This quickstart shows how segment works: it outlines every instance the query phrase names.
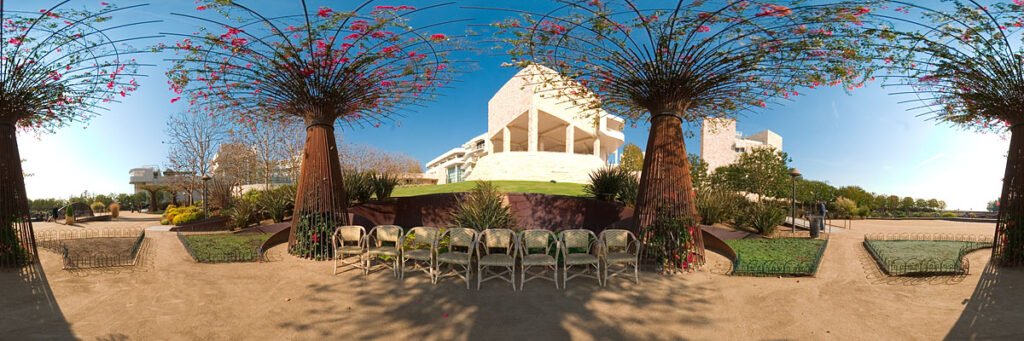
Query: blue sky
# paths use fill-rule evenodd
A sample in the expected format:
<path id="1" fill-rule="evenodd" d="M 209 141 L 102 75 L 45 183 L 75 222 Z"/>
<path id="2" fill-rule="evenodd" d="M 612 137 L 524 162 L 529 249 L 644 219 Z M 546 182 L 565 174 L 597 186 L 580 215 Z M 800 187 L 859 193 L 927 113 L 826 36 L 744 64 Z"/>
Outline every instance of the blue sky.
<path id="1" fill-rule="evenodd" d="M 859 185 L 872 192 L 945 200 L 950 208 L 984 209 L 985 203 L 999 195 L 1008 141 L 1001 136 L 964 131 L 920 118 L 898 102 L 901 98 L 889 95 L 876 82 L 849 95 L 837 88 L 806 89 L 794 102 L 768 108 L 738 120 L 739 130 L 749 134 L 768 128 L 783 136 L 785 150 L 807 178 L 827 181 L 834 185 Z M 147 56 L 143 62 L 156 63 L 156 67 L 144 70 L 150 76 L 139 80 L 142 88 L 122 103 L 110 105 L 108 111 L 85 127 L 77 124 L 48 135 L 20 134 L 19 143 L 27 172 L 35 174 L 26 181 L 29 197 L 65 197 L 86 190 L 99 193 L 130 192 L 128 169 L 144 165 L 161 165 L 165 163 L 164 127 L 169 114 L 186 109 L 184 100 L 170 105 L 173 94 L 166 87 L 164 56 Z M 425 162 L 485 131 L 487 101 L 516 70 L 499 66 L 505 58 L 484 52 L 469 56 L 479 64 L 434 103 L 402 119 L 399 124 L 359 130 L 340 130 L 346 142 L 372 145 L 382 150 L 403 152 Z M 165 15 L 170 12 L 195 13 L 193 0 L 164 0 L 132 13 L 132 19 L 158 18 L 166 21 L 144 29 L 154 32 L 189 32 L 192 22 Z M 480 24 L 496 20 L 501 14 L 450 6 L 437 12 L 447 18 L 473 18 Z M 648 126 L 639 123 L 625 130 L 627 141 L 645 146 Z M 497 6 L 491 1 L 460 1 L 459 5 L 521 7 L 512 1 Z M 339 9 L 346 9 L 348 1 L 310 1 L 312 7 L 324 5 Z M 268 6 L 265 10 L 296 12 L 281 1 Z M 699 138 L 695 136 L 687 139 L 687 148 L 692 153 L 699 152 Z M 409 1 L 402 2 L 380 1 L 380 4 L 408 4 L 421 6 L 438 2 Z M 95 7 L 97 2 L 74 0 L 75 4 Z M 122 6 L 138 2 L 114 0 Z M 269 4 L 264 1 L 246 1 L 255 4 Z"/>

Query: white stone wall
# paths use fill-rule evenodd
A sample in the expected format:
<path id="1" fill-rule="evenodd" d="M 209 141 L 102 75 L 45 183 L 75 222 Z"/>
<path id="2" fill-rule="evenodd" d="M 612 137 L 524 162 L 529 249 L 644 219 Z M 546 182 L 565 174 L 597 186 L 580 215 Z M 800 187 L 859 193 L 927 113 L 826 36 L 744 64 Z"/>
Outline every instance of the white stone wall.
<path id="1" fill-rule="evenodd" d="M 734 150 L 736 138 L 736 121 L 723 119 L 705 119 L 701 126 L 701 137 L 700 154 L 703 160 L 707 163 L 709 171 L 713 171 L 719 167 L 725 166 L 734 162 L 736 158 L 736 153 Z"/>
<path id="2" fill-rule="evenodd" d="M 479 159 L 473 171 L 466 179 L 470 181 L 481 180 L 487 181 L 492 180 L 551 181 L 574 183 L 589 183 L 589 173 L 606 165 L 599 157 L 592 155 L 571 154 L 556 152 L 512 152 L 487 155 Z"/>

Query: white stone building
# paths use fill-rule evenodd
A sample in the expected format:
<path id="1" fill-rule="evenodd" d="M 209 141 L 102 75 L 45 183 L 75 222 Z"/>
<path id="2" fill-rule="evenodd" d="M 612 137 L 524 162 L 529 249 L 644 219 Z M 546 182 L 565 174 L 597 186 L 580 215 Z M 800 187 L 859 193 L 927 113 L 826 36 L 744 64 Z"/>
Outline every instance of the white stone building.
<path id="1" fill-rule="evenodd" d="M 732 119 L 705 119 L 701 126 L 701 139 L 700 154 L 702 159 L 707 163 L 709 171 L 731 164 L 736 161 L 738 155 L 751 151 L 757 148 L 770 147 L 782 152 L 782 137 L 771 130 L 764 130 L 749 136 L 745 136 L 736 130 L 736 121 Z"/>
<path id="2" fill-rule="evenodd" d="M 603 112 L 596 116 L 571 103 L 565 98 L 558 98 L 554 91 L 545 91 L 539 75 L 555 73 L 550 69 L 540 66 L 530 66 L 520 71 L 499 90 L 488 103 L 488 130 L 463 144 L 444 153 L 426 164 L 426 176 L 437 179 L 439 184 L 478 180 L 514 180 L 588 183 L 590 172 L 611 163 L 617 163 L 618 149 L 624 144 L 624 119 Z"/>

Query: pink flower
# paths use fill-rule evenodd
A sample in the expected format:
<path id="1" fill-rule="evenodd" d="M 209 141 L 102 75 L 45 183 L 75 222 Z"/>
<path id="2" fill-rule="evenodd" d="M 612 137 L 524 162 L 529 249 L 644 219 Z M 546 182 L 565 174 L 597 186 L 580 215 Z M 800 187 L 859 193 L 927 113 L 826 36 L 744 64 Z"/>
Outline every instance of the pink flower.
<path id="1" fill-rule="evenodd" d="M 1024 0 L 1013 0 L 1013 3 L 1018 6 L 1024 6 Z"/>
<path id="2" fill-rule="evenodd" d="M 207 6 L 203 5 L 201 5 L 196 7 L 196 10 L 201 11 L 203 11 L 207 9 Z"/>
<path id="3" fill-rule="evenodd" d="M 17 37 L 13 38 L 11 38 L 7 40 L 7 43 L 12 45 L 17 46 L 22 44 L 22 39 Z"/>
<path id="4" fill-rule="evenodd" d="M 329 16 L 330 16 L 333 11 L 333 10 L 327 7 L 320 7 L 317 14 L 320 17 L 325 18 Z"/>
<path id="5" fill-rule="evenodd" d="M 761 12 L 755 15 L 758 17 L 770 16 L 777 17 L 782 17 L 787 16 L 792 14 L 792 10 L 785 6 L 769 4 L 761 6 Z"/>
<path id="6" fill-rule="evenodd" d="M 102 6 L 109 6 L 109 3 L 105 2 L 100 2 L 99 4 Z"/>
<path id="7" fill-rule="evenodd" d="M 447 39 L 446 35 L 438 33 L 439 34 L 434 34 L 430 36 L 430 39 L 433 41 L 442 41 Z"/>
<path id="8" fill-rule="evenodd" d="M 231 45 L 235 47 L 241 47 L 244 45 L 248 43 L 247 39 L 243 38 L 235 38 L 231 40 Z"/>
<path id="9" fill-rule="evenodd" d="M 180 97 L 175 97 L 170 100 L 170 104 L 171 102 L 172 104 L 180 100 L 182 98 Z"/>
<path id="10" fill-rule="evenodd" d="M 697 28 L 697 32 L 704 33 L 704 32 L 708 32 L 711 30 L 709 26 L 705 25 L 702 25 Z"/>

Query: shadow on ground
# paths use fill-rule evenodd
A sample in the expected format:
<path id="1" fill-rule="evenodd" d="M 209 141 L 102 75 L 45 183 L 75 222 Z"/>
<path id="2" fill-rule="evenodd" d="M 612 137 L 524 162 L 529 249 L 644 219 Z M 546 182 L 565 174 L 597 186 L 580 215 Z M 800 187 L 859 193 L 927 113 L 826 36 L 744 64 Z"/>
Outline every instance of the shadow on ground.
<path id="1" fill-rule="evenodd" d="M 473 277 L 473 288 L 467 290 L 464 282 L 451 278 L 443 279 L 434 286 L 423 273 L 409 273 L 404 281 L 393 279 L 389 270 L 333 284 L 309 286 L 310 297 L 300 299 L 311 301 L 305 315 L 308 319 L 283 323 L 280 327 L 325 338 L 339 338 L 365 340 L 377 339 L 512 340 L 536 339 L 555 340 L 579 339 L 619 340 L 640 339 L 685 339 L 684 330 L 665 330 L 664 325 L 683 325 L 707 327 L 712 324 L 702 312 L 711 304 L 703 297 L 711 288 L 690 284 L 679 277 L 667 277 L 645 274 L 640 285 L 616 277 L 607 287 L 601 288 L 593 280 L 575 279 L 569 282 L 568 289 L 556 289 L 550 281 L 530 281 L 524 291 L 513 291 L 508 283 L 497 281 L 485 282 L 479 292 Z M 345 292 L 352 292 L 353 302 L 322 302 Z M 335 328 L 342 325 L 363 326 L 342 331 Z"/>
<path id="2" fill-rule="evenodd" d="M 1000 268 L 990 263 L 985 267 L 975 291 L 967 302 L 962 314 L 947 336 L 945 340 L 1019 340 L 1024 339 L 1024 269 L 1016 269 Z"/>
<path id="3" fill-rule="evenodd" d="M 69 324 L 66 320 L 50 289 L 46 276 L 41 266 L 37 263 L 20 269 L 8 269 L 0 270 L 0 338 L 15 335 L 20 335 L 19 339 L 33 339 L 66 340 L 75 338 L 71 332 Z"/>

